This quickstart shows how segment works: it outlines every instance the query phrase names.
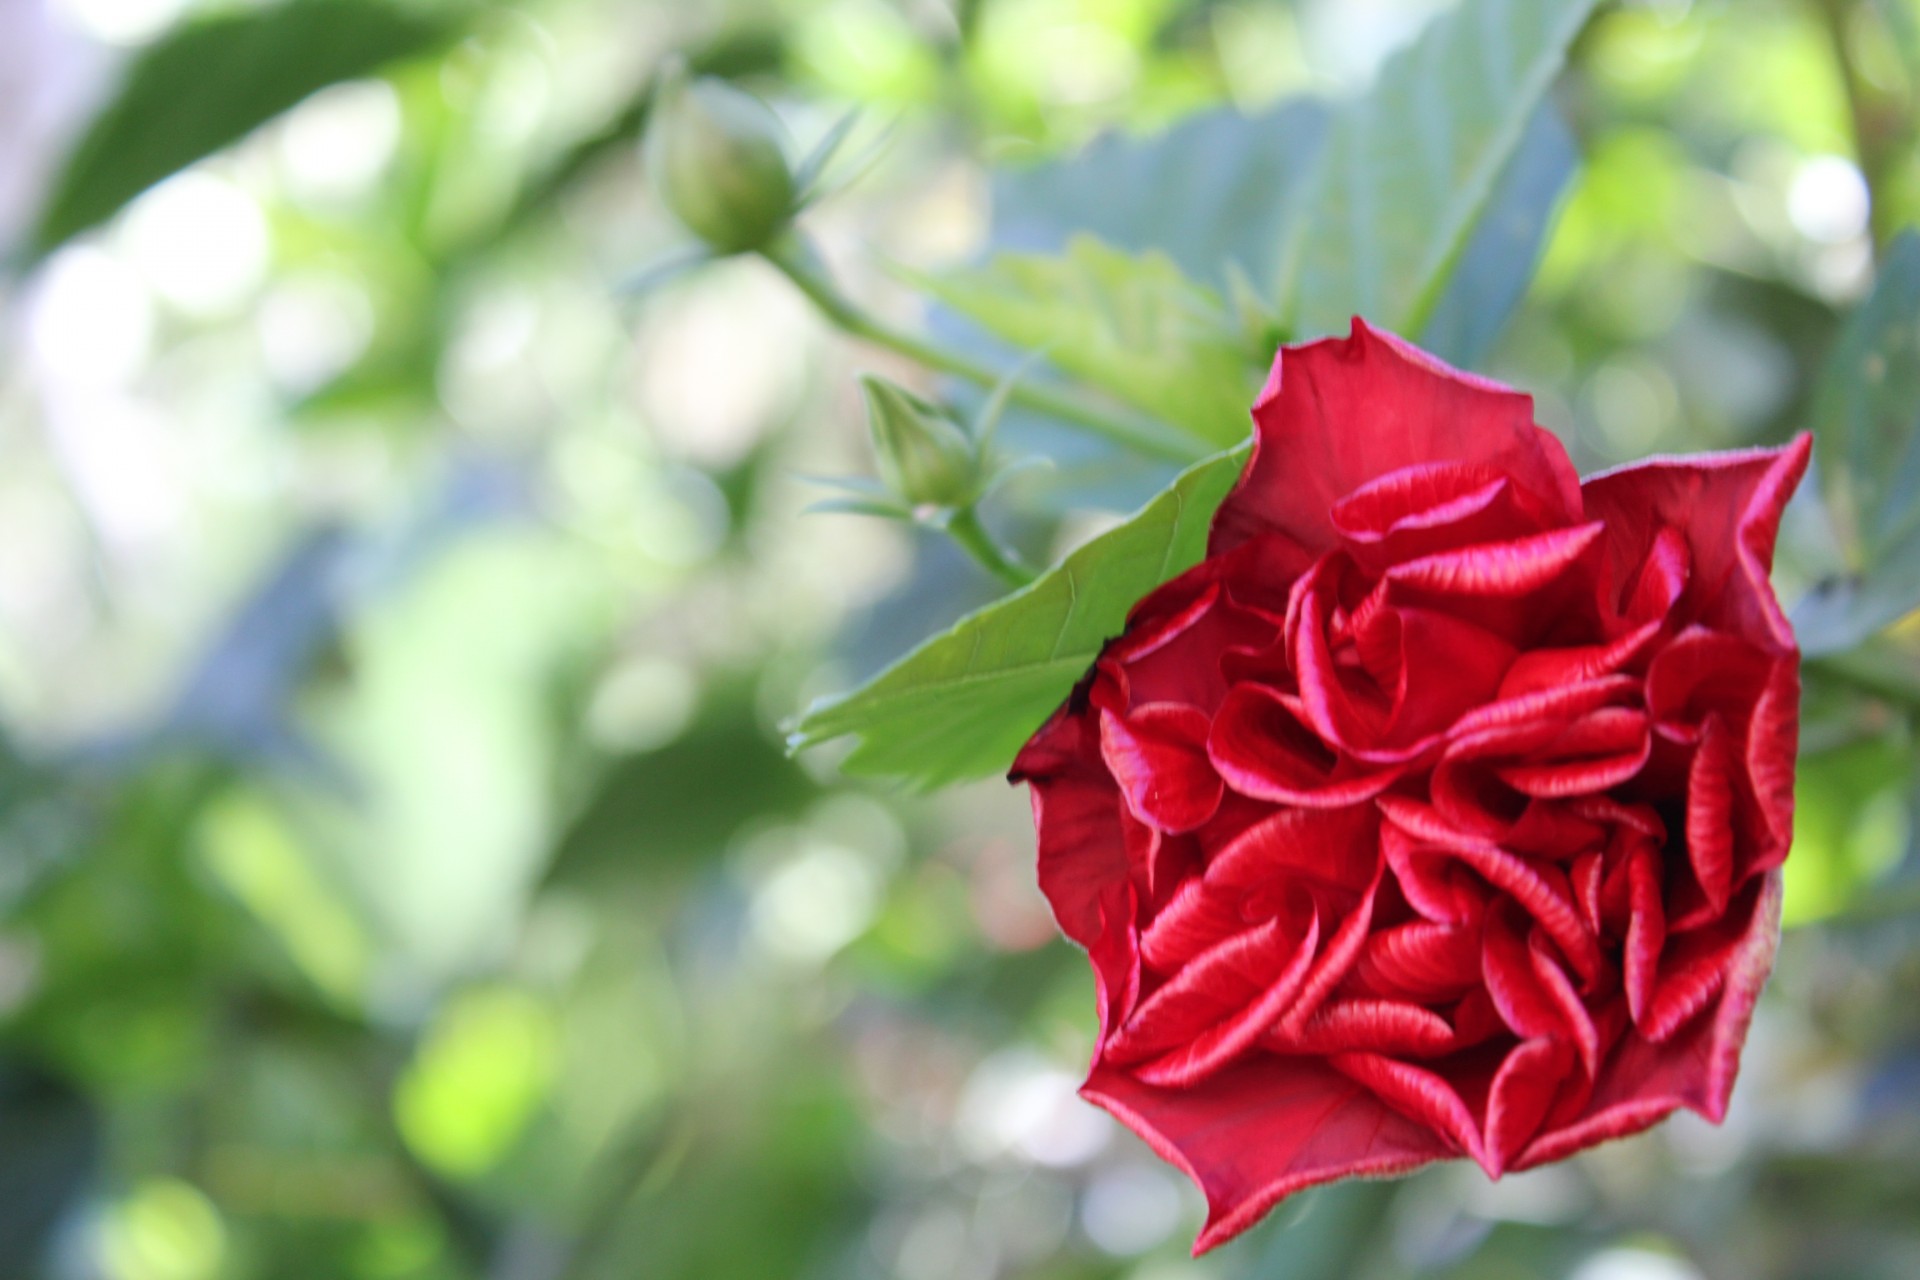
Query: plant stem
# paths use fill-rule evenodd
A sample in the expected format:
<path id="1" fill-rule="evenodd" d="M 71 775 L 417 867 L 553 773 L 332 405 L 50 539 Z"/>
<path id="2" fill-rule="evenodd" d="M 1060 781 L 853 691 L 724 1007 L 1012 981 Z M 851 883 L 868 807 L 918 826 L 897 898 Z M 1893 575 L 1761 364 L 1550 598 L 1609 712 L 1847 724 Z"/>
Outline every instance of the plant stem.
<path id="1" fill-rule="evenodd" d="M 761 255 L 788 278 L 837 327 L 848 334 L 893 351 L 939 371 L 952 374 L 990 389 L 999 384 L 1002 376 L 986 365 L 893 326 L 864 310 L 838 290 L 808 246 L 796 237 L 789 237 L 763 250 Z M 1044 384 L 1020 381 L 1010 389 L 1011 401 L 1088 429 L 1144 454 L 1185 464 L 1201 459 L 1208 451 L 1204 443 L 1157 422 L 1136 417 L 1119 417 L 1071 392 Z"/>
<path id="2" fill-rule="evenodd" d="M 982 566 L 1002 580 L 1016 587 L 1028 585 L 1036 576 L 1035 571 L 1006 554 L 982 524 L 974 507 L 968 506 L 954 511 L 946 523 L 946 533 Z"/>

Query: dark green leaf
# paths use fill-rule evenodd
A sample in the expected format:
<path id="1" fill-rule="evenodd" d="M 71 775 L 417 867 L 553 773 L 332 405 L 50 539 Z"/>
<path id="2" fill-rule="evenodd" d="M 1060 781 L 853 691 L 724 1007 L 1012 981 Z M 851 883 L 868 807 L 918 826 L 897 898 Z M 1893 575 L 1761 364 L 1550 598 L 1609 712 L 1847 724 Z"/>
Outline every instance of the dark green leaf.
<path id="1" fill-rule="evenodd" d="M 1345 332 L 1350 315 L 1360 314 L 1403 332 L 1422 330 L 1568 50 L 1596 0 L 1464 0 L 1383 67 L 1373 90 L 1340 109 L 1304 200 L 1305 216 L 1290 225 L 1278 290 L 1300 334 Z"/>
<path id="2" fill-rule="evenodd" d="M 791 726 L 789 745 L 794 751 L 849 736 L 859 740 L 842 767 L 849 774 L 889 777 L 925 788 L 1005 771 L 1022 743 L 1071 690 L 1109 638 L 1119 633 L 1132 606 L 1152 588 L 1196 563 L 1202 555 L 1212 514 L 1243 468 L 1249 450 L 1243 447 L 1196 464 L 1129 520 L 1088 542 L 1035 582 L 929 640 L 858 690 L 817 704 Z"/>
<path id="3" fill-rule="evenodd" d="M 935 297 L 1003 339 L 1043 354 L 1058 367 L 1216 445 L 1234 444 L 1249 431 L 1248 407 L 1258 389 L 1259 377 L 1237 325 L 1214 294 L 1186 278 L 1170 258 L 1154 251 L 1138 258 L 1083 235 L 1072 238 L 1062 256 L 1002 253 L 983 266 L 921 281 Z"/>
<path id="4" fill-rule="evenodd" d="M 1848 649 L 1920 605 L 1920 234 L 1910 232 L 1897 239 L 1882 264 L 1875 289 L 1847 323 L 1821 374 L 1813 409 L 1817 461 L 1826 502 L 1851 573 L 1847 580 L 1825 583 L 1796 607 L 1794 621 L 1804 649 L 1813 654 Z"/>
<path id="5" fill-rule="evenodd" d="M 445 42 L 455 31 L 450 22 L 367 0 L 295 0 L 278 6 L 234 12 L 186 23 L 143 51 L 132 64 L 116 98 L 101 113 L 70 156 L 41 215 L 32 240 L 33 252 L 42 255 L 79 233 L 105 221 L 148 187 L 230 144 L 326 85 L 367 75 L 392 62 L 429 51 Z"/>

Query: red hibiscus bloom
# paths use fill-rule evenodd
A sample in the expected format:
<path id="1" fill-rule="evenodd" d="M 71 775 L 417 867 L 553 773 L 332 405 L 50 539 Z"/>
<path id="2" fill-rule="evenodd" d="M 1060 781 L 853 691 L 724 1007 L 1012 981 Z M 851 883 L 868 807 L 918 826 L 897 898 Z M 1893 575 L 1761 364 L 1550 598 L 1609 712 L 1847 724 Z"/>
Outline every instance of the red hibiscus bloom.
<path id="1" fill-rule="evenodd" d="M 1356 320 L 1351 336 L 1283 349 L 1257 405 L 1254 459 L 1214 520 L 1207 559 L 1143 600 L 1082 685 L 1022 751 L 1012 777 L 1032 784 L 1041 884 L 1064 931 L 1089 951 L 1098 984 L 1100 1038 L 1084 1091 L 1200 1184 L 1211 1210 L 1196 1252 L 1232 1238 L 1288 1193 L 1341 1176 L 1394 1173 L 1464 1155 L 1496 1177 L 1641 1129 L 1682 1105 L 1717 1121 L 1724 1114 L 1750 1015 L 1774 954 L 1797 738 L 1798 648 L 1768 581 L 1779 516 L 1809 460 L 1806 436 L 1785 448 L 1652 460 L 1580 482 L 1557 439 L 1533 423 L 1529 397 L 1462 372 Z"/>

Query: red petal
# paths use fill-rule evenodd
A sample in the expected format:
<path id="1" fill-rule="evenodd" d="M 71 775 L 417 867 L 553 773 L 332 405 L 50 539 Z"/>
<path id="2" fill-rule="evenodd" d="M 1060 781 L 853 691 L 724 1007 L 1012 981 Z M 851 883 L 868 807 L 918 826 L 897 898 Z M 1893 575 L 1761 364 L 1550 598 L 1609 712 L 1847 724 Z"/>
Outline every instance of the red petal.
<path id="1" fill-rule="evenodd" d="M 1303 550 L 1302 564 L 1336 545 L 1331 513 L 1336 503 L 1377 478 L 1405 467 L 1434 462 L 1480 464 L 1507 478 L 1558 524 L 1576 519 L 1581 509 L 1575 474 L 1558 440 L 1533 424 L 1531 399 L 1497 384 L 1452 369 L 1401 340 L 1375 330 L 1356 318 L 1348 339 L 1326 339 L 1280 350 L 1266 388 L 1254 406 L 1255 448 L 1253 460 L 1215 518 L 1210 549 L 1215 554 L 1262 533 L 1280 534 Z"/>
<path id="2" fill-rule="evenodd" d="M 1140 961 L 1133 928 L 1135 901 L 1132 886 L 1123 882 L 1108 897 L 1101 907 L 1101 932 L 1088 950 L 1095 979 L 1097 1013 L 1102 1045 L 1131 1014 L 1137 1001 L 1140 985 Z"/>
<path id="3" fill-rule="evenodd" d="M 1601 1049 L 1599 1032 L 1591 1014 L 1541 931 L 1535 928 L 1529 937 L 1528 954 L 1532 969 L 1540 988 L 1556 1010 L 1562 1034 L 1570 1036 L 1586 1073 L 1591 1076 L 1597 1073 Z"/>
<path id="4" fill-rule="evenodd" d="M 1125 719 L 1105 711 L 1100 713 L 1101 754 L 1136 817 L 1165 832 L 1186 832 L 1201 826 L 1218 809 L 1224 786 L 1208 760 L 1205 745 L 1209 724 L 1206 715 L 1192 707 L 1155 703 L 1137 707 Z"/>
<path id="5" fill-rule="evenodd" d="M 1297 996 L 1313 960 L 1319 937 L 1319 916 L 1311 917 L 1306 933 L 1299 938 L 1291 959 L 1280 970 L 1267 969 L 1256 976 L 1265 983 L 1250 1002 L 1232 1009 L 1204 1029 L 1181 1036 L 1170 1053 L 1136 1069 L 1134 1075 L 1147 1084 L 1188 1087 L 1221 1070 L 1250 1046 L 1284 1013 Z M 1201 973 L 1195 980 L 1195 992 L 1207 988 L 1208 997 L 1224 996 L 1236 981 L 1247 976 L 1243 971 Z M 1176 978 L 1203 968 L 1214 953 L 1207 953 Z M 1251 953 L 1233 962 L 1255 959 Z M 1270 957 L 1260 956 L 1256 962 L 1265 964 Z"/>
<path id="6" fill-rule="evenodd" d="M 1335 504 L 1329 516 L 1355 560 L 1372 573 L 1394 564 L 1454 548 L 1513 539 L 1540 531 L 1555 520 L 1516 492 L 1510 480 L 1485 464 L 1436 462 L 1402 468 L 1370 481 Z"/>
<path id="7" fill-rule="evenodd" d="M 1550 583 L 1572 566 L 1602 535 L 1602 525 L 1592 523 L 1523 538 L 1448 551 L 1396 564 L 1385 573 L 1394 584 L 1451 596 L 1510 597 L 1524 595 Z"/>
<path id="8" fill-rule="evenodd" d="M 1685 535 L 1692 565 L 1686 605 L 1689 617 L 1782 654 L 1794 650 L 1794 637 L 1768 580 L 1780 516 L 1806 468 L 1811 452 L 1811 436 L 1803 433 L 1786 447 L 1653 460 L 1590 478 L 1583 486 L 1586 514 L 1607 524 L 1606 550 L 1614 581 L 1623 582 L 1646 560 L 1663 529 L 1673 528 Z"/>
<path id="9" fill-rule="evenodd" d="M 1460 715 L 1492 697 L 1517 652 L 1505 639 L 1475 624 L 1437 611 L 1414 607 L 1381 610 L 1371 636 L 1362 632 L 1355 640 L 1363 652 L 1370 641 L 1389 651 L 1374 678 L 1393 695 L 1393 714 L 1383 729 L 1384 741 L 1402 753 L 1422 747 L 1422 736 L 1448 728 Z"/>
<path id="10" fill-rule="evenodd" d="M 1442 461 L 1404 467 L 1369 480 L 1333 504 L 1329 514 L 1332 525 L 1348 540 L 1369 546 L 1385 543 L 1395 534 L 1411 534 L 1444 529 L 1487 511 L 1511 488 L 1503 474 L 1483 464 Z"/>
<path id="11" fill-rule="evenodd" d="M 1425 1057 L 1443 1055 L 1459 1047 L 1459 1039 L 1446 1019 L 1426 1008 L 1401 1001 L 1376 999 L 1351 999 L 1328 1002 L 1293 1035 L 1283 1029 L 1268 1036 L 1266 1044 L 1278 1052 L 1324 1055 L 1348 1052 L 1367 1052 L 1396 1056 Z"/>
<path id="12" fill-rule="evenodd" d="M 1342 920 L 1322 955 L 1308 974 L 1299 997 L 1283 1020 L 1283 1027 L 1290 1032 L 1298 1030 L 1344 980 L 1358 962 L 1370 931 L 1378 890 L 1385 871 L 1385 864 L 1376 856 L 1374 874 L 1360 901 Z"/>
<path id="13" fill-rule="evenodd" d="M 1307 807 L 1344 807 L 1369 799 L 1393 783 L 1399 773 L 1395 769 L 1361 766 L 1329 749 L 1312 729 L 1301 722 L 1278 691 L 1244 682 L 1231 688 L 1214 718 L 1206 747 L 1216 772 L 1236 791 L 1251 798 Z"/>
<path id="14" fill-rule="evenodd" d="M 1746 766 L 1764 829 L 1752 863 L 1741 868 L 1742 874 L 1770 870 L 1785 858 L 1791 841 L 1794 806 L 1794 771 L 1797 754 L 1800 684 L 1795 660 L 1777 661 L 1750 719 L 1746 749 Z"/>
<path id="15" fill-rule="evenodd" d="M 1507 785 L 1524 794 L 1542 798 L 1564 798 L 1601 792 L 1633 778 L 1646 763 L 1652 747 L 1648 721 L 1643 712 L 1627 708 L 1601 708 L 1570 724 L 1560 735 L 1531 755 L 1542 762 L 1502 767 L 1496 773 Z"/>
<path id="16" fill-rule="evenodd" d="M 1344 809 L 1320 810 L 1279 810 L 1248 827 L 1216 854 L 1205 871 L 1210 883 L 1249 889 L 1283 876 L 1302 878 L 1357 894 L 1363 892 L 1377 868 L 1377 813 L 1369 806 L 1356 806 Z"/>
<path id="17" fill-rule="evenodd" d="M 1123 802 L 1098 755 L 1098 746 L 1086 720 L 1064 708 L 1037 733 L 1017 758 L 1011 778 L 1029 782 L 1038 849 L 1038 881 L 1063 932 L 1084 947 L 1091 947 L 1101 934 L 1101 896 L 1132 878 L 1122 823 Z"/>
<path id="18" fill-rule="evenodd" d="M 1659 634 L 1661 622 L 1655 619 L 1608 642 L 1582 646 L 1536 649 L 1520 655 L 1508 669 L 1498 692 L 1500 698 L 1507 699 L 1589 681 L 1617 672 L 1635 659 Z"/>
<path id="19" fill-rule="evenodd" d="M 1427 1069 L 1382 1055 L 1362 1052 L 1336 1055 L 1328 1059 L 1331 1066 L 1368 1088 L 1395 1111 L 1430 1128 L 1453 1148 L 1448 1154 L 1466 1153 L 1485 1166 L 1484 1150 L 1471 1113 L 1456 1091 L 1441 1075 Z"/>
<path id="20" fill-rule="evenodd" d="M 1200 878 L 1186 880 L 1140 934 L 1139 947 L 1143 961 L 1159 973 L 1172 974 L 1219 941 L 1244 930 L 1250 922 L 1240 913 L 1242 894 L 1226 892 Z"/>
<path id="21" fill-rule="evenodd" d="M 1526 909 L 1561 949 L 1585 981 L 1596 979 L 1602 964 L 1597 942 L 1583 921 L 1564 873 L 1551 864 L 1534 864 L 1491 843 L 1462 835 L 1447 825 L 1430 807 L 1389 794 L 1375 801 L 1389 821 L 1438 852 L 1455 856 Z"/>
<path id="22" fill-rule="evenodd" d="M 1109 645 L 1103 656 L 1124 663 L 1130 663 L 1154 654 L 1190 631 L 1218 602 L 1222 590 L 1217 581 L 1210 582 L 1191 571 L 1164 584 L 1138 602 L 1130 612 L 1126 632 Z"/>
<path id="23" fill-rule="evenodd" d="M 1761 649 L 1737 637 L 1696 627 L 1685 632 L 1655 654 L 1647 672 L 1647 708 L 1665 737 L 1688 744 L 1696 739 L 1700 725 L 1707 715 L 1716 712 L 1733 722 L 1744 722 L 1762 693 L 1775 665 Z"/>
<path id="24" fill-rule="evenodd" d="M 1454 1144 L 1384 1105 L 1372 1091 L 1317 1060 L 1266 1055 L 1234 1064 L 1197 1090 L 1158 1089 L 1115 1069 L 1097 1065 L 1081 1092 L 1147 1141 L 1163 1158 L 1183 1169 L 1204 1192 L 1209 1208 L 1207 1224 L 1195 1245 L 1196 1254 L 1210 1250 L 1246 1230 L 1282 1198 L 1310 1186 L 1348 1176 L 1383 1176 L 1405 1172 L 1455 1153 Z"/>
<path id="25" fill-rule="evenodd" d="M 1646 624 L 1663 621 L 1684 592 L 1691 573 L 1691 558 L 1684 535 L 1670 526 L 1657 532 L 1624 607 L 1624 617 L 1629 623 Z"/>
<path id="26" fill-rule="evenodd" d="M 1485 906 L 1488 893 L 1479 879 L 1466 871 L 1455 857 L 1429 852 L 1398 827 L 1390 824 L 1382 829 L 1381 845 L 1400 891 L 1416 912 L 1433 923 L 1459 926 L 1479 921 Z"/>
<path id="27" fill-rule="evenodd" d="M 1627 870 L 1630 905 L 1630 913 L 1623 958 L 1623 978 L 1630 1014 L 1637 1025 L 1649 1017 L 1662 949 L 1666 939 L 1666 927 L 1663 903 L 1660 855 L 1652 845 L 1638 842 L 1628 855 Z"/>
<path id="28" fill-rule="evenodd" d="M 1479 740 L 1478 735 L 1498 730 L 1528 729 L 1541 723 L 1563 722 L 1638 693 L 1639 682 L 1628 676 L 1605 676 L 1591 681 L 1501 698 L 1462 716 L 1449 736 L 1458 744 Z"/>
<path id="29" fill-rule="evenodd" d="M 1553 1040 L 1529 1040 L 1517 1046 L 1504 1058 L 1489 1091 L 1485 1129 L 1483 1166 L 1490 1176 L 1499 1177 L 1538 1130 L 1572 1068 L 1572 1054 L 1564 1042 Z"/>
<path id="30" fill-rule="evenodd" d="M 1519 930 L 1525 927 L 1524 916 L 1516 923 L 1511 905 L 1491 916 L 1483 936 L 1480 960 L 1486 988 L 1503 1021 L 1522 1040 L 1566 1035 L 1568 1030 L 1553 997 L 1542 984 L 1531 961 L 1528 945 Z"/>
<path id="31" fill-rule="evenodd" d="M 1226 1027 L 1231 1027 L 1276 988 L 1284 986 L 1290 1000 L 1313 956 L 1309 942 L 1317 946 L 1317 919 L 1310 919 L 1305 938 L 1292 936 L 1284 921 L 1275 919 L 1220 940 L 1179 970 L 1173 978 L 1146 997 L 1106 1045 L 1102 1054 L 1108 1062 L 1134 1064 L 1190 1045 Z M 1277 1009 L 1263 1023 L 1240 1031 L 1249 1043 L 1278 1013 Z"/>
<path id="32" fill-rule="evenodd" d="M 1278 619 L 1238 605 L 1227 594 L 1237 567 L 1233 564 L 1203 566 L 1226 578 L 1226 585 L 1215 584 L 1190 606 L 1157 628 L 1141 633 L 1137 644 L 1133 629 L 1107 650 L 1106 659 L 1123 663 L 1133 705 L 1161 702 L 1188 706 L 1212 714 L 1230 683 L 1223 669 L 1229 656 L 1271 646 L 1279 637 Z M 1256 569 L 1241 564 L 1240 570 L 1253 573 Z M 1250 561 L 1244 554 L 1227 560 Z"/>
<path id="33" fill-rule="evenodd" d="M 1476 929 L 1420 922 L 1398 925 L 1376 931 L 1367 938 L 1360 958 L 1359 971 L 1368 988 L 1391 998 L 1428 1002 L 1456 999 L 1479 983 L 1481 948 Z"/>
<path id="34" fill-rule="evenodd" d="M 1350 752 L 1377 744 L 1391 708 L 1378 689 L 1350 687 L 1340 672 L 1329 635 L 1335 612 L 1337 577 L 1342 567 L 1330 559 L 1316 564 L 1296 585 L 1290 605 L 1287 630 L 1289 648 L 1299 684 L 1301 704 L 1309 723 L 1323 741 Z M 1362 686 L 1368 683 L 1363 676 L 1357 683 Z"/>
<path id="35" fill-rule="evenodd" d="M 1657 1044 L 1670 1038 L 1713 999 L 1727 979 L 1733 959 L 1744 943 L 1753 908 L 1736 905 L 1728 914 L 1704 928 L 1683 933 L 1670 931 L 1664 947 L 1651 1001 L 1638 1025 L 1643 1036 Z M 1747 891 L 1735 899 L 1736 904 L 1751 900 L 1756 894 Z"/>
<path id="36" fill-rule="evenodd" d="M 1709 716 L 1689 770 L 1686 801 L 1686 844 L 1693 877 L 1705 899 L 1708 918 L 1717 918 L 1725 912 L 1732 885 L 1734 864 L 1733 795 L 1734 741 L 1718 716 Z"/>
<path id="37" fill-rule="evenodd" d="M 1779 933 L 1780 872 L 1768 872 L 1741 918 L 1745 930 L 1726 957 L 1724 989 L 1713 1017 L 1691 1019 L 1665 1043 L 1655 1044 L 1638 1031 L 1629 1031 L 1610 1055 L 1581 1116 L 1536 1138 L 1509 1168 L 1520 1169 L 1562 1159 L 1580 1149 L 1644 1129 L 1682 1105 L 1717 1123 L 1723 1118 L 1738 1071 L 1740 1054 L 1758 995 L 1771 968 Z"/>

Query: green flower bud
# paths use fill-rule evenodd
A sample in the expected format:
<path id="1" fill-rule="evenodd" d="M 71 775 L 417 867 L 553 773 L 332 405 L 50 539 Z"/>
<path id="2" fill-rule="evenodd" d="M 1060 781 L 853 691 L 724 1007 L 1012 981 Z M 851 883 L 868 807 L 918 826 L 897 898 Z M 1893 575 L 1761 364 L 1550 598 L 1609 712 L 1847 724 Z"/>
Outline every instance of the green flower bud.
<path id="1" fill-rule="evenodd" d="M 711 248 L 723 253 L 747 252 L 764 246 L 786 226 L 795 211 L 796 191 L 777 122 L 764 103 L 724 82 L 709 78 L 689 80 L 683 66 L 676 63 L 663 71 L 649 133 L 648 163 L 655 186 L 678 219 Z"/>
<path id="2" fill-rule="evenodd" d="M 982 464 L 973 442 L 959 426 L 937 408 L 892 383 L 870 374 L 860 378 L 866 401 L 870 434 L 880 478 L 897 496 L 912 506 L 962 507 L 978 496 Z"/>

